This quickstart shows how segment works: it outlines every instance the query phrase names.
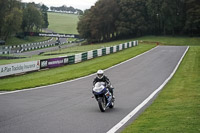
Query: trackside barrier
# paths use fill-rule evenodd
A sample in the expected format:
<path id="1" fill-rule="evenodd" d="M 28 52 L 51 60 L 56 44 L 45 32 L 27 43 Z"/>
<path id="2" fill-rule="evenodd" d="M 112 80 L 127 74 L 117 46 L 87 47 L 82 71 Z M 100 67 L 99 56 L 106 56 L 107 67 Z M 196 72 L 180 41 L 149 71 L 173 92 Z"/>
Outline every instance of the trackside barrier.
<path id="1" fill-rule="evenodd" d="M 133 47 L 138 45 L 138 41 L 132 41 L 134 42 L 130 42 L 113 46 L 89 51 L 87 52 L 77 54 L 69 56 L 65 56 L 56 58 L 45 59 L 37 61 L 27 62 L 11 64 L 4 65 L 0 65 L 0 77 L 8 76 L 11 75 L 15 75 L 21 73 L 29 72 L 34 71 L 41 69 L 51 68 L 58 67 L 66 65 L 73 64 L 88 60 L 94 58 L 106 55 L 120 51 L 127 48 Z"/>
<path id="2" fill-rule="evenodd" d="M 55 43 L 51 44 L 44 44 L 50 42 L 54 39 L 52 38 L 46 41 L 40 42 L 35 43 L 25 44 L 10 46 L 0 46 L 0 54 L 7 54 L 18 53 L 32 50 L 36 49 L 40 49 L 41 48 L 55 46 Z"/>
<path id="3" fill-rule="evenodd" d="M 0 65 L 0 77 L 2 77 L 16 74 L 28 72 L 33 71 L 39 70 L 40 68 L 40 61 L 29 61 L 31 62 L 26 62 L 11 64 L 4 65 Z"/>
<path id="4" fill-rule="evenodd" d="M 109 47 L 102 48 L 100 49 L 92 50 L 87 52 L 75 54 L 76 55 L 67 56 L 59 57 L 62 58 L 67 58 L 65 64 L 65 65 L 68 64 L 72 64 L 81 62 L 94 58 L 106 55 L 120 51 L 124 49 L 125 49 L 136 46 L 138 45 L 138 41 L 134 41 L 126 43 L 113 46 Z M 62 63 L 61 61 L 60 63 Z M 48 68 L 50 68 L 49 66 Z M 42 62 L 41 63 L 42 65 Z"/>

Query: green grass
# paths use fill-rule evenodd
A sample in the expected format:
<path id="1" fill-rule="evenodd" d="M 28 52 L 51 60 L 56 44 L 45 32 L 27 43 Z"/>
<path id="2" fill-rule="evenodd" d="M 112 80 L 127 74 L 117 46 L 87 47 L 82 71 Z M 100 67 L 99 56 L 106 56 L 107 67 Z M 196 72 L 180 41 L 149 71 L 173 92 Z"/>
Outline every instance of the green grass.
<path id="1" fill-rule="evenodd" d="M 48 29 L 53 30 L 53 31 L 58 33 L 73 34 L 78 34 L 77 29 L 76 30 L 77 26 L 77 25 L 79 18 L 78 20 L 78 15 L 69 14 L 65 14 L 57 13 L 48 12 L 48 18 L 49 24 Z"/>
<path id="2" fill-rule="evenodd" d="M 200 46 L 200 37 L 183 37 L 179 36 L 181 37 L 164 36 L 145 36 L 143 37 L 137 38 L 137 40 L 144 41 L 144 43 L 148 43 L 147 42 L 156 44 L 156 42 L 160 42 L 161 45 L 170 45 L 185 46 Z"/>
<path id="3" fill-rule="evenodd" d="M 129 126 L 121 133 L 150 133 L 148 132 L 155 133 L 200 133 L 200 46 L 191 46 L 175 75 L 165 87 L 150 107 L 145 111 Z"/>
<path id="4" fill-rule="evenodd" d="M 8 40 L 6 41 L 6 45 L 17 45 L 30 43 L 39 42 L 45 41 L 51 38 L 47 37 L 27 37 L 24 39 L 20 39 L 16 37 L 12 37 L 8 38 Z"/>
<path id="5" fill-rule="evenodd" d="M 24 75 L 0 79 L 0 86 L 1 84 L 0 90 L 3 91 L 8 91 L 22 89 L 35 87 L 45 85 L 56 83 L 80 77 L 85 76 L 89 74 L 94 73 L 99 69 L 104 69 L 112 66 L 126 60 L 144 52 L 154 47 L 156 45 L 139 45 L 139 46 L 127 49 L 116 53 L 90 60 L 77 64 L 65 66 L 63 67 L 51 69 L 44 71 L 37 72 L 31 73 Z"/>

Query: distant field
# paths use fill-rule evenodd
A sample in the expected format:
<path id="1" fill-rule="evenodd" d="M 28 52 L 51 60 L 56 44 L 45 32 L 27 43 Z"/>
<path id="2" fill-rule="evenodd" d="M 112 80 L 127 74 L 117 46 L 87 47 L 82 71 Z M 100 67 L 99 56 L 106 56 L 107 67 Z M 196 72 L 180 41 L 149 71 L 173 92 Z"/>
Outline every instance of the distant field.
<path id="1" fill-rule="evenodd" d="M 76 27 L 77 28 L 78 19 L 78 15 L 68 14 L 56 13 L 48 12 L 48 18 L 49 24 L 48 29 L 53 30 L 53 31 L 58 33 L 73 34 L 78 34 Z"/>

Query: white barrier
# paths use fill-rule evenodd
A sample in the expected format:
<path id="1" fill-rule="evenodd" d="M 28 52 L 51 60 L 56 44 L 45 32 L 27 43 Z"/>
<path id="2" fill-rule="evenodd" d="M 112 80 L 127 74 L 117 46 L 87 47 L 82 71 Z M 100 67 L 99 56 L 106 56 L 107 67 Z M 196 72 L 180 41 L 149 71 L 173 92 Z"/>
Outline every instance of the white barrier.
<path id="1" fill-rule="evenodd" d="M 1 65 L 0 68 L 0 77 L 11 75 L 16 74 L 27 72 L 38 70 L 40 69 L 40 61 L 32 61 L 28 62 L 18 63 L 13 64 Z"/>

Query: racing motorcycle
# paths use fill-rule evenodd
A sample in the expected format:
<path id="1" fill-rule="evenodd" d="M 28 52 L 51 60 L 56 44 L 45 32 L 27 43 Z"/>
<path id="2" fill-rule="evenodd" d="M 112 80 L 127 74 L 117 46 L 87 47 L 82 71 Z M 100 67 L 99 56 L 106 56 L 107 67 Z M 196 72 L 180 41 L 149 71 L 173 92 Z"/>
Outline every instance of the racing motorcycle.
<path id="1" fill-rule="evenodd" d="M 108 88 L 106 87 L 104 82 L 97 82 L 93 88 L 93 92 L 94 96 L 95 97 L 97 101 L 101 112 L 106 112 L 104 111 L 108 108 L 113 108 L 114 106 L 114 101 L 115 101 L 112 94 L 110 92 Z"/>

